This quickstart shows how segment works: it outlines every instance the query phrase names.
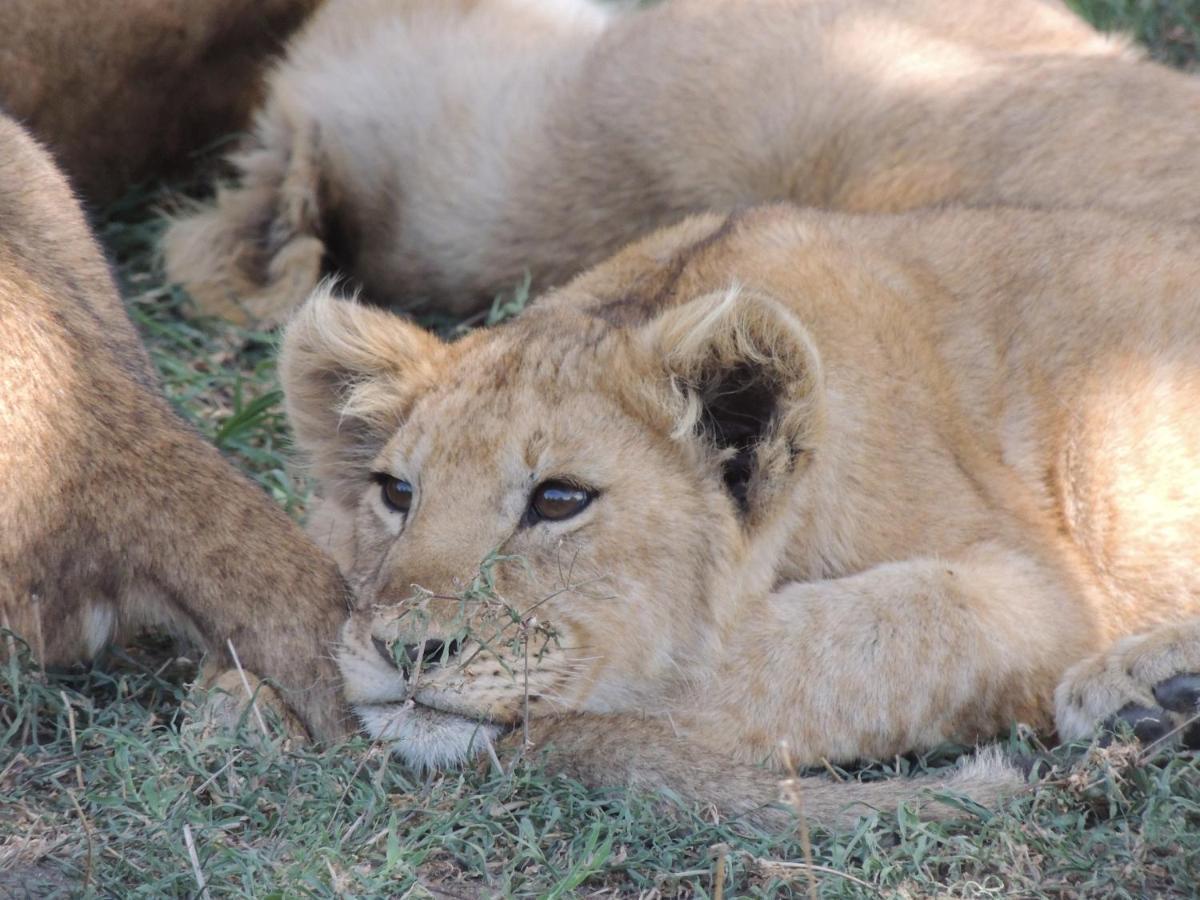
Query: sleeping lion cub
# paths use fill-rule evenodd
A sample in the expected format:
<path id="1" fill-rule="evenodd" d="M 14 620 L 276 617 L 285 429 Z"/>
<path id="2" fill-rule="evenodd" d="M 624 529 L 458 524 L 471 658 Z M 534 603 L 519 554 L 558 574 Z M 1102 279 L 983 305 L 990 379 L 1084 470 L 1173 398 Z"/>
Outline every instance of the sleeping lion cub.
<path id="1" fill-rule="evenodd" d="M 368 729 L 416 765 L 453 766 L 525 722 L 534 741 L 564 752 L 591 748 L 588 778 L 666 783 L 689 796 L 737 805 L 714 772 L 775 757 L 782 740 L 801 763 L 887 756 L 949 741 L 978 742 L 1020 720 L 1074 739 L 1119 716 L 1155 739 L 1196 711 L 1200 674 L 1200 232 L 1097 214 L 954 210 L 868 218 L 775 208 L 695 218 L 641 241 L 537 303 L 518 320 L 447 344 L 396 315 L 316 292 L 287 329 L 281 361 L 288 411 L 324 494 L 312 533 L 333 551 L 359 600 L 338 655 L 348 697 Z M 656 729 L 679 742 L 648 761 L 640 743 Z"/>
<path id="2" fill-rule="evenodd" d="M 178 219 L 165 241 L 167 268 L 206 312 L 268 323 L 283 321 L 330 268 L 355 279 L 373 301 L 410 305 L 423 300 L 461 316 L 479 309 L 530 271 L 535 287 L 559 284 L 645 233 L 694 213 L 774 200 L 854 211 L 892 211 L 951 203 L 1110 208 L 1196 222 L 1200 212 L 1200 81 L 1143 60 L 1122 41 L 1101 36 L 1056 0 L 665 0 L 646 9 L 618 12 L 589 0 L 330 0 L 289 47 L 252 132 L 231 159 L 240 179 L 208 205 Z"/>

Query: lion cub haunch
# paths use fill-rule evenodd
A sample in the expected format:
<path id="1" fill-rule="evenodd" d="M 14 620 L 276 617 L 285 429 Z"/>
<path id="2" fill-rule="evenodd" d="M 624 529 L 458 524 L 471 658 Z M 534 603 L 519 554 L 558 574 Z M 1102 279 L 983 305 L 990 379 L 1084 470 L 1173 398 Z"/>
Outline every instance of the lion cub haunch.
<path id="1" fill-rule="evenodd" d="M 105 0 L 5 0 L 0 5 L 0 105 L 44 141 L 83 197 L 97 204 L 115 199 L 133 183 L 173 174 L 194 164 L 196 152 L 246 125 L 265 94 L 263 74 L 288 37 L 322 0 Z"/>
<path id="2" fill-rule="evenodd" d="M 1185 710 L 1200 658 L 1200 398 L 1200 231 L 1086 212 L 952 211 L 861 218 L 778 207 L 693 219 L 643 240 L 536 303 L 517 320 L 446 344 L 398 316 L 317 292 L 287 328 L 281 364 L 289 414 L 325 497 L 315 535 L 333 549 L 359 600 L 338 652 L 347 694 L 367 727 L 418 766 L 461 761 L 523 722 L 569 749 L 564 766 L 598 779 L 637 780 L 632 760 L 592 757 L 573 729 L 612 732 L 599 746 L 638 744 L 657 726 L 664 744 L 638 757 L 660 778 L 701 798 L 720 787 L 688 778 L 694 757 L 748 764 L 771 758 L 782 740 L 800 762 L 876 757 L 990 736 L 1019 720 L 1081 736 L 1125 709 L 1152 708 L 1165 724 Z"/>
<path id="3" fill-rule="evenodd" d="M 272 679 L 315 737 L 335 737 L 346 730 L 329 647 L 346 615 L 345 585 L 336 568 L 273 503 L 179 419 L 161 395 L 153 369 L 125 313 L 102 256 L 65 181 L 45 152 L 11 120 L 0 117 L 0 424 L 0 625 L 26 640 L 39 660 L 50 666 L 89 660 L 107 643 L 143 626 L 161 627 L 193 641 L 210 653 L 210 661 L 230 665 L 227 643 L 231 641 L 246 668 Z M 0 640 L 0 655 L 14 645 Z"/>
<path id="4" fill-rule="evenodd" d="M 1028 0 L 993 3 L 956 0 L 666 0 L 643 9 L 618 11 L 583 0 L 483 0 L 473 3 L 332 0 L 288 47 L 252 133 L 230 159 L 241 181 L 176 221 L 164 240 L 168 270 L 208 312 L 269 323 L 282 322 L 330 267 L 352 278 L 376 301 L 403 305 L 425 300 L 459 315 L 474 311 L 530 273 L 537 287 L 560 284 L 638 236 L 692 213 L 775 200 L 853 211 L 892 211 L 947 204 L 1109 208 L 1195 222 L 1200 203 L 1200 81 L 1141 59 L 1125 42 L 1099 35 L 1058 1 Z"/>

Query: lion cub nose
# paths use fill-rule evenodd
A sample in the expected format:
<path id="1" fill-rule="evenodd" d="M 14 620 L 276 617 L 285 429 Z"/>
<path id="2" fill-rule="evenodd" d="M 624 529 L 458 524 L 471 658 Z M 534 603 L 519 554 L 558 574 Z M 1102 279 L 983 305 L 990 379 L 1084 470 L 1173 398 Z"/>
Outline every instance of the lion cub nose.
<path id="1" fill-rule="evenodd" d="M 373 643 L 380 654 L 388 663 L 401 669 L 406 676 L 415 668 L 419 659 L 422 669 L 427 671 L 440 665 L 458 654 L 461 644 L 458 640 L 445 641 L 437 639 L 427 639 L 422 643 L 405 645 L 400 654 L 395 654 L 392 647 L 386 642 L 378 638 L 372 638 Z"/>

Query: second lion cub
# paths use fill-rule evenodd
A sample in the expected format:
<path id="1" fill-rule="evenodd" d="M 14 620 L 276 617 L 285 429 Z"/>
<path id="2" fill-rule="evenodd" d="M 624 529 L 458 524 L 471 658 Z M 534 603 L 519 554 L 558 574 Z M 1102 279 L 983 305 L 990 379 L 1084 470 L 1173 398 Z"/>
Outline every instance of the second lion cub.
<path id="1" fill-rule="evenodd" d="M 954 203 L 1108 208 L 1192 221 L 1200 209 L 1200 81 L 1143 60 L 1123 42 L 1100 35 L 1056 0 L 669 0 L 624 13 L 588 0 L 480 0 L 476 2 L 331 0 L 295 40 L 270 81 L 271 91 L 252 133 L 232 158 L 241 182 L 174 225 L 164 245 L 169 270 L 207 312 L 274 323 L 287 318 L 329 267 L 356 280 L 373 300 L 406 306 L 422 298 L 460 316 L 477 310 L 530 272 L 537 287 L 556 285 L 649 231 L 694 213 L 774 200 L 853 211 L 893 211 Z"/>
<path id="2" fill-rule="evenodd" d="M 452 765 L 527 718 L 537 731 L 569 714 L 636 716 L 705 749 L 675 760 L 683 782 L 697 759 L 770 759 L 783 739 L 802 762 L 873 757 L 990 737 L 1017 719 L 1078 738 L 1113 716 L 1128 717 L 1153 737 L 1195 709 L 1200 687 L 1200 243 L 1198 231 L 1085 212 L 956 211 L 859 218 L 769 206 L 729 217 L 701 216 L 644 240 L 540 301 L 514 322 L 446 344 L 397 316 L 317 293 L 287 329 L 281 371 L 298 442 L 311 457 L 325 500 L 316 537 L 329 544 L 360 600 L 338 655 L 348 695 L 368 729 L 420 765 Z"/>

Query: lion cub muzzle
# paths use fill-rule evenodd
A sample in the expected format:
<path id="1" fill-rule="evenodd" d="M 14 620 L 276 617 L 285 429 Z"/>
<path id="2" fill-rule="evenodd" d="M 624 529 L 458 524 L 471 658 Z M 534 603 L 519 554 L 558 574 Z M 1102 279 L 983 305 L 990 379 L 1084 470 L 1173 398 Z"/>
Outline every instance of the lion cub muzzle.
<path id="1" fill-rule="evenodd" d="M 416 696 L 416 685 L 439 671 L 451 673 L 463 648 L 459 641 L 428 638 L 418 641 L 395 635 L 381 635 L 370 630 L 370 618 L 351 618 L 344 627 L 337 660 L 345 676 L 345 692 L 365 730 L 375 739 L 388 741 L 399 756 L 417 770 L 453 768 L 468 762 L 504 733 L 504 726 L 429 705 Z"/>

